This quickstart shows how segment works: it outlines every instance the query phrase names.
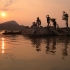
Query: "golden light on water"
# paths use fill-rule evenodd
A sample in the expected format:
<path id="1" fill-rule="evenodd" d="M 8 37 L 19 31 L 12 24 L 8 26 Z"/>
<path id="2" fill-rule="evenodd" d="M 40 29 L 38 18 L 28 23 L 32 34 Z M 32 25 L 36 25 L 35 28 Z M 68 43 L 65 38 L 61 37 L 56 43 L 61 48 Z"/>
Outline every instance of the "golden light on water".
<path id="1" fill-rule="evenodd" d="M 2 49 L 4 49 L 4 41 L 2 41 Z"/>
<path id="2" fill-rule="evenodd" d="M 4 50 L 2 50 L 2 54 L 4 54 Z"/>
<path id="3" fill-rule="evenodd" d="M 4 53 L 5 46 L 4 42 L 4 38 L 2 38 L 2 53 Z"/>
<path id="4" fill-rule="evenodd" d="M 4 38 L 2 38 L 2 41 L 4 41 Z"/>

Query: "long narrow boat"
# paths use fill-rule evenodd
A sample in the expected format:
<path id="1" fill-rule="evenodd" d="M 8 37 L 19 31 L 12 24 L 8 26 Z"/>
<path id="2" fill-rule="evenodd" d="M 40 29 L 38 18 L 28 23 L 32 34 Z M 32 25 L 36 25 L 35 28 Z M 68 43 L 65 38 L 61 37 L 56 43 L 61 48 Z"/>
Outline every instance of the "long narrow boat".
<path id="1" fill-rule="evenodd" d="M 23 33 L 19 31 L 6 31 L 3 33 L 1 34 L 8 35 L 21 35 Z"/>

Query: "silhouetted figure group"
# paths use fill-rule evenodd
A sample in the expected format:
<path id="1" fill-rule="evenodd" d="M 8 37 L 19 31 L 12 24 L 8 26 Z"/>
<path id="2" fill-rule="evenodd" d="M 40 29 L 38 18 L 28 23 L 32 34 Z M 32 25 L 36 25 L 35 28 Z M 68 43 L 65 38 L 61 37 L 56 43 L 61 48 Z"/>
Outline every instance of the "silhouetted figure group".
<path id="1" fill-rule="evenodd" d="M 47 17 L 46 15 L 48 25 L 46 26 L 50 26 L 50 20 L 52 22 L 55 29 L 56 31 L 56 24 L 57 26 L 56 19 L 54 18 L 50 18 L 48 14 Z"/>
<path id="2" fill-rule="evenodd" d="M 39 17 L 37 17 L 36 22 L 33 22 L 32 26 L 36 26 L 40 27 L 41 25 L 41 21 Z"/>
<path id="3" fill-rule="evenodd" d="M 51 24 L 49 23 L 52 22 L 55 29 L 55 31 L 57 27 L 59 27 L 57 23 L 55 18 L 50 18 L 49 14 L 48 16 L 47 14 L 46 16 L 47 20 L 46 18 L 47 22 L 47 23 L 48 28 Z M 68 17 L 69 17 L 67 13 L 64 11 L 63 12 L 63 17 L 62 15 L 63 19 L 61 19 L 66 21 L 66 26 L 68 29 Z M 36 26 L 40 27 L 41 25 L 41 21 L 39 17 L 38 16 L 35 23 L 34 21 L 32 26 Z"/>
<path id="4" fill-rule="evenodd" d="M 41 25 L 41 19 L 40 21 L 39 17 L 37 17 L 36 23 L 39 28 Z"/>
<path id="5" fill-rule="evenodd" d="M 50 18 L 48 14 L 47 17 L 46 15 L 48 25 L 46 26 L 49 26 L 51 20 L 53 24 L 53 25 L 56 31 L 56 26 L 59 27 L 57 23 L 55 18 Z M 66 26 L 68 29 L 68 19 L 69 15 L 64 11 L 63 12 L 63 17 L 62 15 L 63 19 L 61 19 L 66 21 Z"/>

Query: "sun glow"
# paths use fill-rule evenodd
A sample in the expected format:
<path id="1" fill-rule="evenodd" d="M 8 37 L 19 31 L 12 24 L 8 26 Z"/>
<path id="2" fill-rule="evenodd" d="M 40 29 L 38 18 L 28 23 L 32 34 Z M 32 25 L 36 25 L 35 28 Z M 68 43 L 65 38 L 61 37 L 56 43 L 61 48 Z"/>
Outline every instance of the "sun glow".
<path id="1" fill-rule="evenodd" d="M 6 17 L 6 13 L 5 12 L 1 12 L 1 16 L 4 17 Z"/>

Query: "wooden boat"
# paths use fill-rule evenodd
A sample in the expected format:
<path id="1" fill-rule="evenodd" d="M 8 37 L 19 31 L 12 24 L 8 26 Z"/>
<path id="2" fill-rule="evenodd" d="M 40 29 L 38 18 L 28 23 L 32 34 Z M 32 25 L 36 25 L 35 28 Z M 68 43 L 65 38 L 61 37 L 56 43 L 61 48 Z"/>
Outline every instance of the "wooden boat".
<path id="1" fill-rule="evenodd" d="M 20 31 L 6 31 L 3 33 L 1 34 L 8 35 L 21 35 L 23 33 Z"/>

